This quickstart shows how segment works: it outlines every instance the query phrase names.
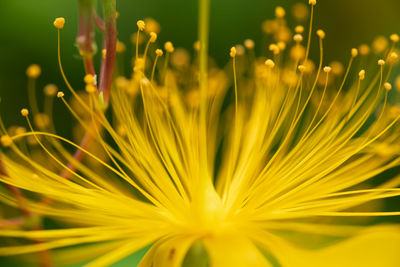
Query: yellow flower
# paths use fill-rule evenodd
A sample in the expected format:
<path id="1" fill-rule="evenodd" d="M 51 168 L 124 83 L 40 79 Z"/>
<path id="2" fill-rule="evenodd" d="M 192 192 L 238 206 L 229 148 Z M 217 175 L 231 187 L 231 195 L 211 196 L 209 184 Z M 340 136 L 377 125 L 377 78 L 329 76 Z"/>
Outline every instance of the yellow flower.
<path id="1" fill-rule="evenodd" d="M 35 99 L 31 97 L 32 110 L 23 109 L 21 113 L 27 120 L 29 131 L 7 131 L 1 122 L 1 142 L 4 147 L 0 168 L 0 179 L 11 191 L 0 190 L 0 199 L 3 203 L 21 209 L 27 220 L 41 216 L 55 221 L 61 226 L 55 229 L 28 227 L 26 222 L 16 229 L 0 228 L 0 237 L 23 239 L 21 243 L 2 243 L 0 250 L 2 256 L 51 251 L 49 261 L 42 253 L 42 263 L 67 264 L 71 262 L 91 260 L 86 266 L 108 266 L 145 247 L 151 246 L 138 266 L 180 266 L 202 260 L 190 254 L 198 246 L 212 267 L 271 266 L 400 266 L 400 226 L 395 224 L 367 226 L 372 222 L 360 219 L 378 216 L 399 216 L 400 211 L 387 211 L 382 200 L 400 195 L 400 176 L 385 178 L 377 176 L 400 164 L 399 127 L 400 112 L 389 96 L 398 96 L 398 92 L 392 89 L 390 74 L 395 62 L 377 56 L 374 64 L 365 69 L 357 69 L 356 61 L 365 62 L 365 49 L 350 49 L 347 69 L 337 62 L 328 67 L 323 65 L 323 44 L 326 34 L 323 30 L 313 31 L 313 17 L 316 0 L 310 0 L 310 32 L 303 37 L 304 28 L 297 26 L 293 32 L 287 25 L 283 7 L 276 8 L 276 19 L 265 23 L 265 31 L 273 37 L 267 57 L 255 57 L 253 40 L 246 40 L 244 46 L 234 46 L 226 54 L 232 58 L 227 72 L 207 63 L 208 1 L 201 1 L 199 41 L 196 45 L 200 64 L 192 65 L 187 53 L 174 47 L 171 42 L 164 43 L 167 54 L 153 46 L 155 29 L 147 33 L 146 24 L 159 25 L 155 22 L 138 21 L 137 45 L 140 31 L 146 43 L 142 53 L 138 44 L 131 77 L 117 77 L 109 95 L 104 76 L 99 78 L 89 71 L 85 76 L 86 92 L 78 93 L 71 87 L 60 64 L 61 72 L 73 96 L 71 105 L 60 91 L 57 96 L 80 124 L 77 131 L 86 135 L 80 145 L 55 134 L 48 101 L 44 112 L 40 113 Z M 103 61 L 103 76 L 112 70 L 110 61 L 117 45 L 116 40 L 109 41 Z M 319 62 L 315 65 L 310 58 L 310 45 L 314 38 L 318 39 L 320 50 Z M 392 35 L 393 46 L 381 46 L 380 55 L 393 55 L 398 36 Z M 34 92 L 36 79 L 31 66 L 28 70 L 29 92 Z M 105 21 L 106 34 L 114 34 L 115 10 L 111 19 Z M 34 122 L 40 130 L 34 130 L 30 117 L 45 116 L 47 123 Z M 30 153 L 39 147 L 43 156 L 34 158 Z M 296 8 L 302 17 L 308 13 L 299 4 Z M 169 56 L 180 52 L 171 63 Z M 35 142 L 27 143 L 27 137 L 33 137 Z M 83 244 L 87 246 L 76 248 L 66 248 Z M 70 154 L 70 148 L 78 150 L 75 154 Z M 91 66 L 88 57 L 85 66 Z"/>

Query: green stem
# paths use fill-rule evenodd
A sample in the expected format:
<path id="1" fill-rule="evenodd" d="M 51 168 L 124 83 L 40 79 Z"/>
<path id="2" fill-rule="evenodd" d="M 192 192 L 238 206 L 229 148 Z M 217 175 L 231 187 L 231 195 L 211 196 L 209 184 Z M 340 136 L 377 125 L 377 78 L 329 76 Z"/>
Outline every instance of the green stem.
<path id="1" fill-rule="evenodd" d="M 208 176 L 207 149 L 207 101 L 208 79 L 208 52 L 209 30 L 209 14 L 210 0 L 199 0 L 199 18 L 198 33 L 198 37 L 200 44 L 199 58 L 200 90 L 200 154 L 203 172 L 202 177 L 204 175 Z"/>

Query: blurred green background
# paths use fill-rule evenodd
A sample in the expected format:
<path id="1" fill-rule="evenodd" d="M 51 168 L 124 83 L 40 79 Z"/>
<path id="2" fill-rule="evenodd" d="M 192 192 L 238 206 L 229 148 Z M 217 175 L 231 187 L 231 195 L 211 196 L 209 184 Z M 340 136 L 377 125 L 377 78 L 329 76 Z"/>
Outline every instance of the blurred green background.
<path id="1" fill-rule="evenodd" d="M 0 112 L 7 125 L 23 123 L 18 111 L 27 105 L 25 69 L 31 62 L 41 65 L 43 74 L 38 83 L 40 88 L 48 83 L 55 83 L 61 88 L 65 87 L 58 70 L 56 43 L 57 33 L 52 24 L 55 17 L 64 16 L 68 22 L 62 32 L 62 57 L 65 70 L 72 84 L 78 88 L 82 86 L 83 69 L 82 63 L 74 44 L 77 30 L 77 0 L 0 0 L 0 96 L 2 100 Z M 320 0 L 316 10 L 316 27 L 325 29 L 327 33 L 326 44 L 326 58 L 328 62 L 334 59 L 344 60 L 348 57 L 350 48 L 365 42 L 370 43 L 376 35 L 388 35 L 394 32 L 400 33 L 400 0 L 392 0 L 369 1 L 363 0 Z M 227 61 L 229 48 L 247 38 L 251 38 L 261 43 L 261 24 L 264 20 L 273 18 L 275 6 L 280 5 L 290 10 L 291 6 L 300 1 L 284 0 L 211 0 L 211 20 L 210 53 L 221 66 Z M 162 31 L 159 37 L 160 43 L 171 41 L 178 47 L 183 47 L 191 50 L 197 35 L 197 0 L 117 0 L 117 8 L 120 14 L 118 22 L 119 39 L 130 47 L 130 35 L 136 31 L 136 20 L 151 16 L 161 24 Z M 134 266 L 135 256 L 123 262 L 122 266 Z M 16 266 L 5 263 L 0 262 L 0 266 Z"/>

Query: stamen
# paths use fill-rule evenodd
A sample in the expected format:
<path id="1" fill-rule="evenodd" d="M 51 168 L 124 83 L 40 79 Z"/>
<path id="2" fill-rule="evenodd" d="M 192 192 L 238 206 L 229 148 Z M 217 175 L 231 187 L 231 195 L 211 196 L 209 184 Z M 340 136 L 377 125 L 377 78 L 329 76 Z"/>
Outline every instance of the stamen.
<path id="1" fill-rule="evenodd" d="M 143 57 L 144 62 L 143 63 L 143 68 L 145 71 L 145 65 L 147 57 L 147 55 L 150 44 L 156 42 L 157 38 L 157 34 L 154 32 L 150 32 L 150 37 L 146 45 Z"/>
<path id="2" fill-rule="evenodd" d="M 139 44 L 140 32 L 144 30 L 145 28 L 145 22 L 142 20 L 138 20 L 137 22 L 138 32 L 137 30 L 136 43 L 136 58 L 140 57 L 139 56 Z"/>
<path id="3" fill-rule="evenodd" d="M 65 74 L 62 66 L 61 57 L 61 46 L 60 42 L 61 36 L 60 38 L 61 32 L 59 31 L 63 28 L 59 28 L 55 25 L 57 29 L 58 36 L 57 40 L 58 54 L 58 58 L 59 68 L 62 76 L 68 88 L 80 104 L 82 107 L 88 111 L 89 111 L 89 109 L 87 105 L 85 103 L 72 87 L 67 78 Z M 58 26 L 61 26 L 59 25 L 61 24 L 57 23 Z M 59 17 L 56 21 L 60 19 Z"/>
<path id="4" fill-rule="evenodd" d="M 155 53 L 156 53 L 156 57 L 153 64 L 151 76 L 151 82 L 153 82 L 155 73 L 156 66 L 158 61 L 158 58 L 162 56 L 163 55 L 163 51 L 161 49 L 157 49 Z"/>

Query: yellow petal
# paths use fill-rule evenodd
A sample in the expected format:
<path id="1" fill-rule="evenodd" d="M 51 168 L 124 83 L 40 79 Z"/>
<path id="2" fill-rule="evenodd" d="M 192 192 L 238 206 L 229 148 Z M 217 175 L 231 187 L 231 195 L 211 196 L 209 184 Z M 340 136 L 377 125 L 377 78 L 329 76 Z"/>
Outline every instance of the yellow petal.
<path id="1" fill-rule="evenodd" d="M 146 254 L 138 266 L 141 267 L 151 267 L 149 266 L 158 267 L 180 267 L 188 250 L 197 237 L 190 236 L 174 236 L 176 237 L 165 238 L 158 241 Z"/>
<path id="2" fill-rule="evenodd" d="M 259 240 L 268 238 L 270 243 L 267 245 L 277 258 L 283 267 L 369 267 L 396 267 L 400 266 L 400 226 L 377 226 L 367 228 L 353 237 L 323 248 L 315 250 L 307 250 L 298 248 L 279 238 L 275 238 L 271 235 L 265 235 Z M 268 241 L 263 243 L 268 244 Z"/>
<path id="3" fill-rule="evenodd" d="M 249 240 L 245 238 L 238 236 L 219 236 L 217 237 L 207 238 L 203 240 L 204 245 L 209 255 L 211 267 L 221 267 L 225 266 L 234 267 L 241 267 L 245 266 L 254 267 L 267 267 L 272 266 L 265 257 L 255 245 Z"/>

